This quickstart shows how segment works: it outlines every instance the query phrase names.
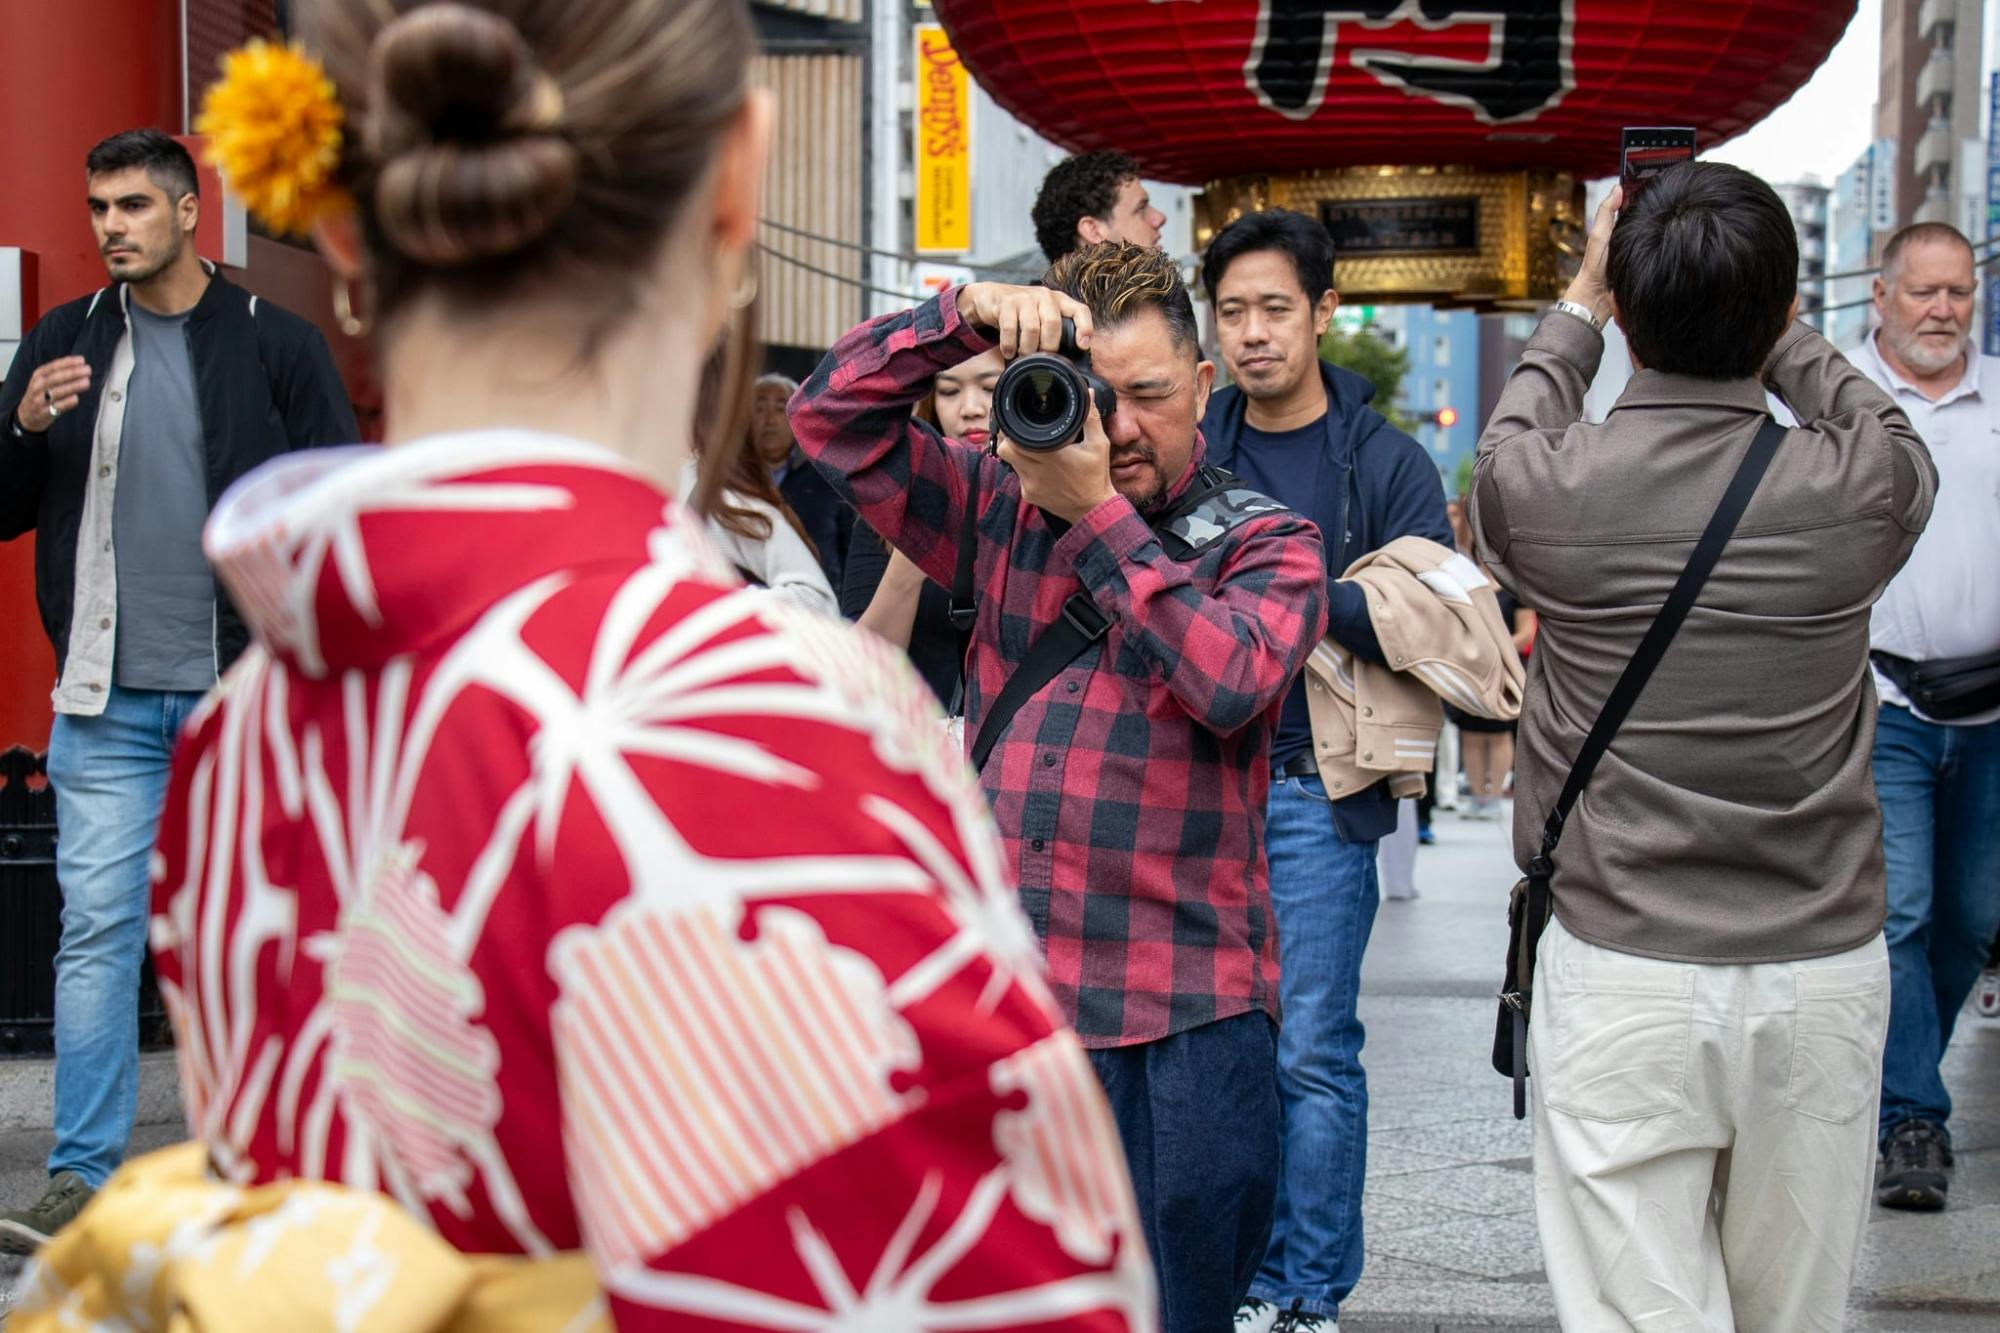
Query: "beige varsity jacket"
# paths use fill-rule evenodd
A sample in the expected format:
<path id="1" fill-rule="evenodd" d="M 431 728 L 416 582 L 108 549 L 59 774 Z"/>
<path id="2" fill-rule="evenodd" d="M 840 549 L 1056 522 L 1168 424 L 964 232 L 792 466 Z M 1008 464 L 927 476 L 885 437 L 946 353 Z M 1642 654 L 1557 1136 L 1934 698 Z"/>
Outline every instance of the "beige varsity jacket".
<path id="1" fill-rule="evenodd" d="M 1365 588 L 1371 620 L 1388 663 L 1386 668 L 1360 659 L 1327 636 L 1316 647 L 1307 665 L 1307 697 L 1318 770 L 1331 798 L 1340 800 L 1387 778 L 1396 797 L 1420 796 L 1433 766 L 1443 697 L 1468 713 L 1488 718 L 1517 719 L 1523 697 L 1524 671 L 1497 602 L 1496 587 L 1471 560 L 1428 539 L 1405 536 L 1355 562 L 1342 577 Z"/>

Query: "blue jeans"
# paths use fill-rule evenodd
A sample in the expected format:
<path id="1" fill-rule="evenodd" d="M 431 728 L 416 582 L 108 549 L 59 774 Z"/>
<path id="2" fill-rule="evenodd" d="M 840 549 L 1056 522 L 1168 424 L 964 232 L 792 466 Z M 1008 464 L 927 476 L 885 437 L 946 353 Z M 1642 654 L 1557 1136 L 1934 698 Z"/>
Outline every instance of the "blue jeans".
<path id="1" fill-rule="evenodd" d="M 1159 1281 L 1163 1333 L 1221 1333 L 1229 1328 L 1265 1249 L 1279 1169 L 1279 1110 L 1269 1074 L 1275 1056 L 1272 1023 L 1262 1011 L 1253 1011 L 1186 1030 L 1157 1041 L 1089 1052 L 1119 1130 L 1134 1184 L 1138 1210 Z"/>
<path id="2" fill-rule="evenodd" d="M 150 893 L 149 861 L 155 844 L 175 740 L 201 693 L 124 690 L 114 686 L 100 717 L 56 716 L 46 766 L 56 797 L 58 831 L 57 874 L 63 897 L 61 938 L 56 960 L 55 1027 L 55 1144 L 48 1161 L 49 1172 L 74 1171 L 96 1188 L 120 1163 L 132 1127 L 138 1084 L 137 993 L 146 944 Z"/>
<path id="3" fill-rule="evenodd" d="M 1336 829 L 1330 802 L 1318 777 L 1275 778 L 1269 796 L 1266 840 L 1281 967 L 1277 1081 L 1283 1116 L 1283 1168 L 1270 1244 L 1250 1294 L 1280 1306 L 1332 1317 L 1359 1279 L 1363 1264 L 1362 1203 L 1366 1158 L 1368 1088 L 1359 1057 L 1366 1033 L 1356 1014 L 1361 965 L 1378 905 L 1376 841 L 1344 842 Z"/>
<path id="4" fill-rule="evenodd" d="M 1957 1016 L 1976 981 L 2000 922 L 2000 721 L 1966 728 L 1927 723 L 1902 706 L 1881 708 L 1873 756 L 1873 775 L 1883 815 L 1887 882 L 1887 939 L 1891 965 L 1891 1008 L 1884 1063 L 1879 1126 L 1882 1137 L 1904 1120 L 1922 1119 L 1946 1126 L 1952 1105 L 1939 1068 Z"/>

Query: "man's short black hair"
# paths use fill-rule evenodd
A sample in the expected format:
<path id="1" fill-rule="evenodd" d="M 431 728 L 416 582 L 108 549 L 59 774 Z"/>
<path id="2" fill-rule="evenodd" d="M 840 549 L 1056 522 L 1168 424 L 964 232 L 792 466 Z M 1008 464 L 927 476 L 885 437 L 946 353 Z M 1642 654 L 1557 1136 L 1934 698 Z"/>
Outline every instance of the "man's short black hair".
<path id="1" fill-rule="evenodd" d="M 1125 182 L 1140 179 L 1137 164 L 1128 156 L 1114 151 L 1104 150 L 1069 156 L 1046 174 L 1031 211 L 1038 244 L 1052 264 L 1079 247 L 1078 225 L 1084 217 L 1108 218 L 1117 203 L 1118 195 Z"/>
<path id="2" fill-rule="evenodd" d="M 1333 285 L 1335 246 L 1330 234 L 1318 220 L 1296 211 L 1274 208 L 1245 214 L 1224 227 L 1210 242 L 1203 263 L 1203 282 L 1212 303 L 1229 266 L 1244 254 L 1267 251 L 1281 253 L 1291 260 L 1308 305 L 1313 307 Z"/>
<path id="3" fill-rule="evenodd" d="M 86 160 L 87 175 L 92 176 L 143 166 L 150 182 L 165 191 L 169 203 L 176 203 L 181 197 L 192 194 L 199 198 L 198 177 L 194 161 L 187 149 L 163 132 L 151 129 L 135 129 L 113 135 L 101 141 L 90 150 Z"/>
<path id="4" fill-rule="evenodd" d="M 1789 310 L 1797 294 L 1799 254 L 1795 225 L 1781 200 L 1765 181 L 1737 167 L 1713 162 L 1685 162 L 1650 180 L 1636 203 L 1622 211 L 1610 240 L 1607 271 L 1622 327 L 1638 362 L 1646 368 L 1714 380 L 1756 377 L 1785 329 Z"/>

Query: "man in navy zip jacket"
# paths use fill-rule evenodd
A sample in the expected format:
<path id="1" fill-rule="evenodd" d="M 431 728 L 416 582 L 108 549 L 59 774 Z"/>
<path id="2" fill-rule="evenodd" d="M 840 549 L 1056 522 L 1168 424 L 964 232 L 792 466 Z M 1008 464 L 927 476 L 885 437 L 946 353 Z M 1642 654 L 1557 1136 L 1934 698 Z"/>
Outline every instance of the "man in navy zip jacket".
<path id="1" fill-rule="evenodd" d="M 50 311 L 21 343 L 0 393 L 0 541 L 35 533 L 37 599 L 59 669 L 47 767 L 58 809 L 57 873 L 64 900 L 55 994 L 55 1142 L 46 1193 L 26 1209 L 0 1215 L 0 1252 L 31 1252 L 70 1219 L 118 1164 L 133 1123 L 138 1079 L 137 996 L 149 895 L 149 860 L 179 726 L 248 641 L 243 623 L 216 585 L 200 541 L 208 511 L 235 478 L 291 448 L 356 440 L 357 423 L 324 341 L 312 324 L 235 287 L 197 257 L 192 241 L 200 206 L 194 163 L 184 148 L 157 130 L 116 135 L 93 148 L 86 161 L 89 209 L 112 285 Z"/>
<path id="2" fill-rule="evenodd" d="M 1281 1012 L 1277 1076 L 1283 1117 L 1284 1169 L 1271 1241 L 1236 1327 L 1297 1333 L 1334 1330 L 1340 1303 L 1357 1283 L 1362 1266 L 1361 1201 L 1365 1167 L 1367 1092 L 1359 1056 L 1364 1034 L 1356 1015 L 1360 968 L 1377 906 L 1376 843 L 1396 827 L 1396 804 L 1383 783 L 1331 802 L 1316 769 L 1303 677 L 1290 687 L 1273 747 L 1266 843 L 1279 940 Z M 1300 213 L 1272 209 L 1243 217 L 1220 232 L 1207 250 L 1203 277 L 1215 307 L 1219 346 L 1233 386 L 1213 394 L 1201 428 L 1215 462 L 1317 524 L 1323 537 L 1328 579 L 1329 636 L 1367 661 L 1384 662 L 1361 589 L 1337 580 L 1353 561 L 1401 536 L 1415 535 L 1453 546 L 1439 474 L 1421 447 L 1368 405 L 1374 388 L 1359 375 L 1319 361 L 1317 347 L 1338 303 L 1331 282 L 1335 250 L 1323 226 Z"/>

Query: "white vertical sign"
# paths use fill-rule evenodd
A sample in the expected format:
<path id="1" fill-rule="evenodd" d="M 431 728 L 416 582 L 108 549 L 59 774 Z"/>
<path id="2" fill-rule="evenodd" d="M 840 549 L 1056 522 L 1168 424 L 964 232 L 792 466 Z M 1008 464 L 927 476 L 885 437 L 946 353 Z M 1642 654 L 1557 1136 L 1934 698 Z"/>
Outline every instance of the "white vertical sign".
<path id="1" fill-rule="evenodd" d="M 1871 229 L 1878 232 L 1893 232 L 1897 226 L 1896 196 L 1897 156 L 1897 139 L 1881 138 L 1873 143 L 1870 158 L 1869 199 Z"/>

